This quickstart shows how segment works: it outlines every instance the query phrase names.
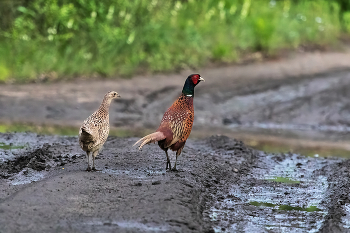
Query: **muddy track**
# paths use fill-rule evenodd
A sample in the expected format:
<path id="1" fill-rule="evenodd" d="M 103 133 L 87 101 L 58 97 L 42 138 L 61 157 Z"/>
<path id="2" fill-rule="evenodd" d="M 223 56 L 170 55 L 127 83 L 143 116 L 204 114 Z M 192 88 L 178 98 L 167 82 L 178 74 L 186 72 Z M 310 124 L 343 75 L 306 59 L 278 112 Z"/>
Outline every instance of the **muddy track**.
<path id="1" fill-rule="evenodd" d="M 8 150 L 0 149 L 1 162 L 0 195 L 0 218 L 1 232 L 174 232 L 339 232 L 348 232 L 350 226 L 349 181 L 349 161 L 335 158 L 320 158 L 306 157 L 295 154 L 268 154 L 248 148 L 242 142 L 223 136 L 214 136 L 200 140 L 189 140 L 178 162 L 179 172 L 165 172 L 165 155 L 154 143 L 139 151 L 130 147 L 138 138 L 122 138 L 110 137 L 96 162 L 100 172 L 86 172 L 86 158 L 78 146 L 76 137 L 38 136 L 34 134 L 0 134 L 0 139 L 8 145 L 19 146 L 23 143 L 27 147 Z"/>
<path id="2" fill-rule="evenodd" d="M 330 175 L 327 180 L 330 185 L 327 190 L 328 197 L 323 204 L 330 206 L 328 213 L 322 226 L 320 232 L 350 232 L 350 208 L 349 210 L 350 202 L 349 194 L 350 186 L 350 181 L 349 177 L 350 167 L 350 160 L 347 160 L 340 163 L 337 163 L 329 167 L 322 169 L 330 173 Z"/>
<path id="3" fill-rule="evenodd" d="M 74 137 L 61 139 L 47 136 L 44 140 L 53 141 L 37 147 L 31 144 L 32 148 L 15 154 L 12 158 L 1 163 L 2 177 L 0 181 L 1 190 L 0 197 L 0 224 L 3 232 L 53 232 L 101 232 L 182 232 L 212 232 L 211 221 L 204 221 L 203 214 L 216 198 L 216 194 L 232 179 L 236 180 L 248 171 L 250 162 L 254 156 L 253 150 L 247 148 L 240 142 L 224 137 L 214 137 L 201 141 L 189 141 L 184 150 L 178 165 L 181 170 L 177 172 L 165 172 L 165 157 L 156 145 L 150 145 L 140 152 L 129 147 L 137 138 L 124 139 L 118 138 L 109 138 L 103 152 L 96 163 L 103 171 L 93 173 L 85 172 L 86 160 L 77 145 Z M 1 134 L 2 139 L 8 138 L 8 135 Z M 26 136 L 33 137 L 33 133 Z"/>

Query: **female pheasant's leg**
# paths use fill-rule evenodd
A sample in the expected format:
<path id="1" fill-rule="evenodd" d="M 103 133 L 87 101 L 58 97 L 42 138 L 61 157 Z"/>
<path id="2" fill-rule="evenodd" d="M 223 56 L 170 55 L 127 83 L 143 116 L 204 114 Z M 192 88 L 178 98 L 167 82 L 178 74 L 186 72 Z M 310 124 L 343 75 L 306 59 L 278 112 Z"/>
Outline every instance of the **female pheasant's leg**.
<path id="1" fill-rule="evenodd" d="M 93 158 L 92 172 L 93 171 L 100 171 L 95 168 L 95 158 L 98 154 L 99 151 L 98 150 L 94 152 L 92 156 Z"/>
<path id="2" fill-rule="evenodd" d="M 86 170 L 87 171 L 91 171 L 90 162 L 90 158 L 89 160 L 90 156 L 90 152 L 86 152 L 87 156 L 87 160 L 88 166 Z"/>
<path id="3" fill-rule="evenodd" d="M 167 150 L 165 150 L 166 155 L 167 159 L 166 170 L 168 169 L 168 164 L 169 166 L 169 170 L 171 170 L 171 165 Z"/>

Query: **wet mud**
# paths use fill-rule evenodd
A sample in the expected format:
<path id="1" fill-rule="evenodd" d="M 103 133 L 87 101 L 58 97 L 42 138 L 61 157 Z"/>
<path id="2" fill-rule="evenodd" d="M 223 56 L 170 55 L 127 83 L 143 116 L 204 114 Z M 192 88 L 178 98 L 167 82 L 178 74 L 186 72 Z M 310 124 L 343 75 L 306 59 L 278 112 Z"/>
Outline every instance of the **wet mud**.
<path id="1" fill-rule="evenodd" d="M 18 139 L 31 142 L 30 147 L 11 149 L 12 155 L 1 161 L 0 194 L 0 220 L 1 232 L 348 232 L 350 227 L 349 172 L 350 161 L 338 158 L 318 158 L 289 153 L 281 154 L 269 154 L 249 148 L 243 142 L 220 135 L 198 140 L 189 140 L 178 160 L 179 172 L 169 172 L 165 170 L 165 154 L 155 144 L 147 145 L 141 152 L 131 146 L 138 138 L 127 138 L 109 137 L 103 150 L 96 161 L 98 172 L 86 172 L 86 158 L 77 144 L 77 137 L 38 136 L 34 134 L 24 133 L 0 134 L 1 140 L 7 144 L 18 145 Z M 0 157 L 5 158 L 5 154 L 8 149 L 0 148 Z M 176 155 L 170 154 L 173 163 Z"/>

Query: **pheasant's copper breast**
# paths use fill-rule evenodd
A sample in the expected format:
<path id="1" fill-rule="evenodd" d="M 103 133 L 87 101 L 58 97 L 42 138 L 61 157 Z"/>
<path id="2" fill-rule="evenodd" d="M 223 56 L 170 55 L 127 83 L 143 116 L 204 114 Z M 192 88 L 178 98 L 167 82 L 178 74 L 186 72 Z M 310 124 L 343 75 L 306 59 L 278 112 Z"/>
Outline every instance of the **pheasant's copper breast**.
<path id="1" fill-rule="evenodd" d="M 165 128 L 170 128 L 173 134 L 173 140 L 177 139 L 180 143 L 186 141 L 190 134 L 192 128 L 194 117 L 193 98 L 191 95 L 190 97 L 183 95 L 181 95 L 165 113 L 163 117 L 160 125 L 158 131 Z"/>

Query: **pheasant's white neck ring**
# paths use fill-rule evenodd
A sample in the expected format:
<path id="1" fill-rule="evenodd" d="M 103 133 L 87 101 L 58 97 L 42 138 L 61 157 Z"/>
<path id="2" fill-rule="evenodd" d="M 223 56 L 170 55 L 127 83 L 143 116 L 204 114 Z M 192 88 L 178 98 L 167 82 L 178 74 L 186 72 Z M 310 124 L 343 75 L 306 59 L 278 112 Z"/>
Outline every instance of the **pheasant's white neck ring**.
<path id="1" fill-rule="evenodd" d="M 192 97 L 192 95 L 185 95 L 188 97 Z"/>

